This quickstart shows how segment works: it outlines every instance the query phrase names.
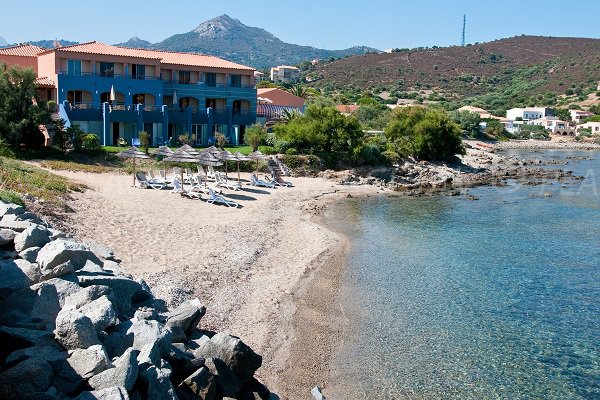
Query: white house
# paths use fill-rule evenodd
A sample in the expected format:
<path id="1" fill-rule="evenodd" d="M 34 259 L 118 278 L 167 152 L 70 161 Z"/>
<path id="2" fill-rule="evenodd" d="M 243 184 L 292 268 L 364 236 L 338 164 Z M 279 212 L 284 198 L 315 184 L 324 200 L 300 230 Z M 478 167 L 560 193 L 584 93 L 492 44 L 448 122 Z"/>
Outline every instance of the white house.
<path id="1" fill-rule="evenodd" d="M 581 124 L 577 126 L 577 128 L 578 134 L 580 129 L 590 129 L 593 135 L 600 135 L 600 122 L 586 122 L 588 123 Z"/>
<path id="2" fill-rule="evenodd" d="M 537 125 L 542 126 L 553 134 L 568 135 L 575 136 L 575 128 L 569 125 L 570 124 L 566 121 L 561 120 L 557 117 L 547 117 L 528 121 L 527 123 L 531 125 Z"/>
<path id="3" fill-rule="evenodd" d="M 282 65 L 277 67 L 271 68 L 270 73 L 271 81 L 292 82 L 300 80 L 300 71 L 297 67 L 289 66 Z"/>
<path id="4" fill-rule="evenodd" d="M 517 120 L 521 120 L 525 121 L 538 119 L 543 118 L 549 115 L 549 109 L 545 107 L 529 107 L 525 108 L 514 108 L 507 110 L 506 114 L 506 118 L 513 121 Z"/>
<path id="5" fill-rule="evenodd" d="M 583 120 L 596 114 L 593 113 L 588 111 L 580 110 L 569 110 L 571 118 L 572 121 L 578 124 L 583 122 Z"/>

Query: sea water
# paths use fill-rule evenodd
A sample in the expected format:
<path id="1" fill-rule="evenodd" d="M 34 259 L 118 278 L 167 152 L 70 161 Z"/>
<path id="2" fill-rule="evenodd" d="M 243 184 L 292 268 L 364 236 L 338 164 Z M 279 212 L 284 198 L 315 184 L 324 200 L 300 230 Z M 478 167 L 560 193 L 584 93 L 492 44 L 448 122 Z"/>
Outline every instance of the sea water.
<path id="1" fill-rule="evenodd" d="M 511 151 L 520 158 L 529 158 L 565 160 L 569 165 L 547 167 L 569 169 L 586 179 L 569 183 L 544 181 L 532 186 L 509 181 L 507 187 L 480 187 L 467 190 L 479 200 L 469 200 L 466 195 L 416 198 L 373 197 L 340 201 L 329 210 L 328 218 L 352 243 L 339 301 L 345 319 L 331 365 L 332 377 L 325 393 L 333 399 L 600 399 L 600 152 L 550 151 L 539 153 Z M 592 159 L 575 160 L 581 156 Z"/>

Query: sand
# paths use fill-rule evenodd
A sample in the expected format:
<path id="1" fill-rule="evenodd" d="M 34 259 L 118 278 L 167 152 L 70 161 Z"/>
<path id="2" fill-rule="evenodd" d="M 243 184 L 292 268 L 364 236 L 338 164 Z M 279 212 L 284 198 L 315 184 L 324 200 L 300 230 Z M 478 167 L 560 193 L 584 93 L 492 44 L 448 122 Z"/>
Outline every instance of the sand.
<path id="1" fill-rule="evenodd" d="M 132 176 L 112 174 L 95 174 L 79 172 L 57 172 L 61 175 L 88 185 L 90 189 L 82 193 L 74 193 L 69 205 L 75 212 L 69 214 L 65 223 L 79 240 L 93 240 L 111 249 L 130 273 L 147 281 L 157 296 L 173 306 L 190 297 L 197 297 L 206 304 L 208 310 L 200 325 L 204 329 L 228 332 L 241 338 L 263 357 L 263 365 L 256 376 L 282 399 L 310 399 L 310 389 L 316 385 L 326 385 L 329 358 L 337 328 L 343 321 L 337 320 L 335 307 L 339 281 L 348 244 L 345 239 L 321 224 L 320 216 L 327 202 L 348 194 L 373 194 L 381 190 L 371 186 L 354 187 L 337 185 L 329 180 L 318 178 L 289 178 L 294 188 L 263 189 L 245 186 L 245 190 L 235 192 L 226 190 L 224 194 L 240 203 L 244 207 L 236 209 L 181 197 L 166 190 L 139 189 L 131 187 Z"/>

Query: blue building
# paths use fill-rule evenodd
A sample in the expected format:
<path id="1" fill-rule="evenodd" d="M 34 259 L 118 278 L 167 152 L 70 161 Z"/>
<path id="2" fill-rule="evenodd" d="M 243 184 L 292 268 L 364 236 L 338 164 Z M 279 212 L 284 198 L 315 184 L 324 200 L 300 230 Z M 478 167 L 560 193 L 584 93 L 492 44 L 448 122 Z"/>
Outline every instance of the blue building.
<path id="1" fill-rule="evenodd" d="M 185 134 L 190 135 L 198 146 L 213 143 L 216 132 L 224 134 L 232 144 L 242 143 L 246 127 L 256 122 L 256 91 L 254 79 L 254 69 L 211 56 L 187 53 L 134 49 L 108 45 L 96 42 L 75 45 L 52 49 L 38 54 L 38 77 L 47 79 L 54 83 L 50 97 L 57 100 L 61 117 L 67 121 L 67 125 L 78 124 L 84 131 L 96 134 L 103 145 L 116 145 L 121 138 L 131 143 L 141 130 L 151 135 L 153 145 L 159 145 Z"/>

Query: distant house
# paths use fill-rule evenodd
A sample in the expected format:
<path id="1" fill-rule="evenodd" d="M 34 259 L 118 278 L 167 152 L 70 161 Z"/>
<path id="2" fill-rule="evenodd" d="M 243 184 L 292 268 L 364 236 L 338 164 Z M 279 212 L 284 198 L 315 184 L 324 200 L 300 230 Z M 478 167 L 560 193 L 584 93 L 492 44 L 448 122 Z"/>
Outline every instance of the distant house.
<path id="1" fill-rule="evenodd" d="M 264 73 L 257 71 L 255 71 L 254 74 L 255 82 L 257 83 L 265 79 L 264 77 Z"/>
<path id="2" fill-rule="evenodd" d="M 357 105 L 346 105 L 340 104 L 342 105 L 336 105 L 335 107 L 340 113 L 344 115 L 349 116 L 359 109 L 361 107 Z"/>
<path id="3" fill-rule="evenodd" d="M 584 123 L 577 126 L 577 131 L 578 135 L 581 129 L 590 129 L 593 135 L 600 135 L 600 122 L 586 122 L 588 123 Z"/>
<path id="4" fill-rule="evenodd" d="M 37 74 L 38 68 L 38 62 L 37 55 L 48 50 L 29 44 L 19 45 L 0 49 L 0 62 L 4 62 L 8 65 L 17 65 L 23 68 L 32 68 Z"/>
<path id="5" fill-rule="evenodd" d="M 282 117 L 286 111 L 290 112 L 292 111 L 303 112 L 304 108 L 304 99 L 279 88 L 259 88 L 257 91 L 257 117 L 263 119 L 263 122 Z"/>
<path id="6" fill-rule="evenodd" d="M 550 115 L 550 111 L 549 108 L 543 107 L 529 107 L 525 108 L 514 108 L 507 110 L 506 114 L 506 118 L 510 120 L 524 120 L 522 121 L 534 120 L 546 117 Z"/>
<path id="7" fill-rule="evenodd" d="M 481 119 L 496 119 L 500 120 L 500 117 L 497 117 L 493 115 L 486 110 L 478 107 L 470 106 L 464 106 L 460 108 L 456 111 L 467 111 L 479 114 Z"/>
<path id="8" fill-rule="evenodd" d="M 564 135 L 568 135 L 572 136 L 575 135 L 575 128 L 566 121 L 561 120 L 557 117 L 546 117 L 542 118 L 528 121 L 528 124 L 542 126 L 553 134 Z"/>
<path id="9" fill-rule="evenodd" d="M 586 118 L 596 115 L 593 113 L 588 111 L 580 110 L 569 110 L 571 118 L 572 121 L 578 124 L 582 123 Z"/>
<path id="10" fill-rule="evenodd" d="M 285 83 L 298 81 L 300 78 L 300 71 L 297 67 L 289 66 L 282 65 L 277 67 L 271 68 L 270 73 L 270 77 L 273 82 L 279 81 Z"/>

